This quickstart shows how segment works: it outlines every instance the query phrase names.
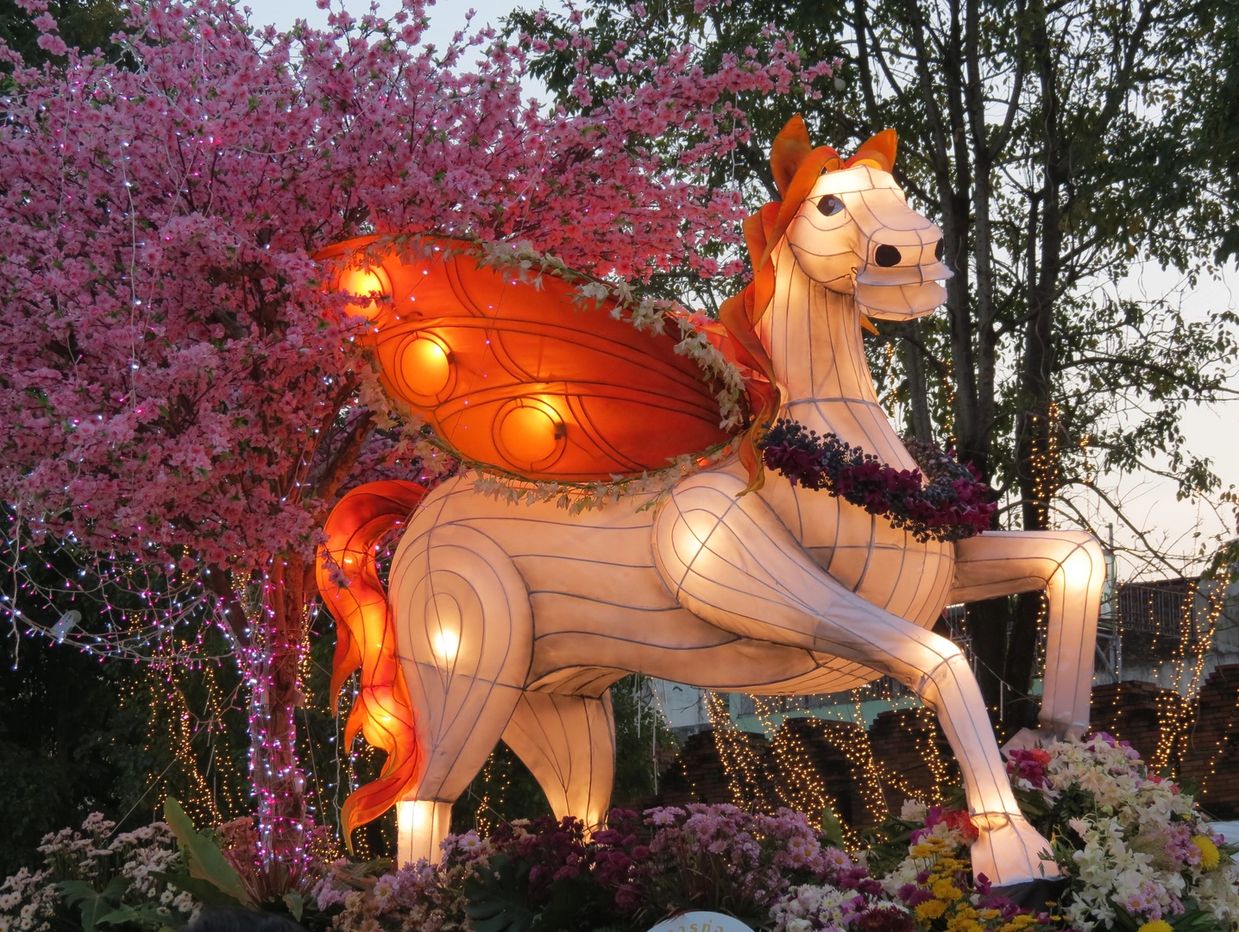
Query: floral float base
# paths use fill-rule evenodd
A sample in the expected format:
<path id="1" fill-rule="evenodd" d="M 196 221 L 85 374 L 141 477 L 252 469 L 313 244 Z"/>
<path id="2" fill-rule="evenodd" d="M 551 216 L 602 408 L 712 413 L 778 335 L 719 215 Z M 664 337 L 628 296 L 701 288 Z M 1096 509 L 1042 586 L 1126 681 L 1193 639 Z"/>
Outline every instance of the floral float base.
<path id="1" fill-rule="evenodd" d="M 612 814 L 610 826 L 587 841 L 582 826 L 572 820 L 511 823 L 485 839 L 473 833 L 448 837 L 440 866 L 419 863 L 376 878 L 357 865 L 341 864 L 319 884 L 317 905 L 334 914 L 333 929 L 466 929 L 470 916 L 509 914 L 547 928 L 604 928 L 642 932 L 664 917 L 692 908 L 722 911 L 757 929 L 790 932 L 815 930 L 1020 932 L 1024 930 L 1124 930 L 1128 932 L 1226 932 L 1239 924 L 1239 870 L 1234 850 L 1211 831 L 1188 792 L 1148 771 L 1133 749 L 1105 734 L 1013 753 L 1008 765 L 1027 815 L 1054 843 L 1053 855 L 1066 879 L 1061 901 L 1048 912 L 1032 914 L 994 894 L 986 877 L 972 877 L 967 852 L 976 830 L 965 812 L 913 802 L 873 834 L 871 846 L 850 854 L 821 837 L 800 813 L 750 814 L 730 805 L 691 805 Z"/>

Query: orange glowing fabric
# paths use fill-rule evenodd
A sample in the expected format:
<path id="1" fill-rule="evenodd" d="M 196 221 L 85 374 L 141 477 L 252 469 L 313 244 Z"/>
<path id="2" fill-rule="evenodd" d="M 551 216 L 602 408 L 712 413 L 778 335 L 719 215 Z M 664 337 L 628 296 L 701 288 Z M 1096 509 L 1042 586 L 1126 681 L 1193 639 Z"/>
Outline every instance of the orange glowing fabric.
<path id="1" fill-rule="evenodd" d="M 697 453 L 729 439 L 719 426 L 718 385 L 709 385 L 695 361 L 674 351 L 678 334 L 638 331 L 629 321 L 613 318 L 614 300 L 582 299 L 576 285 L 549 273 L 524 282 L 511 270 L 479 265 L 476 246 L 462 241 L 425 237 L 390 246 L 369 236 L 335 245 L 319 257 L 350 262 L 360 283 L 351 287 L 355 294 L 379 292 L 383 297 L 372 304 L 360 299 L 353 309 L 371 320 L 373 348 L 387 393 L 430 424 L 438 437 L 467 460 L 534 480 L 603 481 L 666 467 L 677 456 Z M 341 287 L 349 291 L 348 269 L 340 275 Z"/>
<path id="2" fill-rule="evenodd" d="M 398 658 L 396 637 L 384 588 L 378 577 L 375 551 L 382 541 L 408 517 L 426 495 L 426 488 L 404 480 L 368 483 L 348 493 L 334 508 L 325 525 L 326 543 L 320 546 L 315 578 L 324 603 L 338 624 L 330 693 L 337 704 L 340 690 L 351 673 L 360 670 L 360 689 L 346 724 L 345 747 L 349 747 L 360 730 L 368 743 L 388 754 L 379 779 L 356 790 L 347 798 L 341 814 L 346 841 L 355 828 L 381 815 L 416 783 L 422 764 L 410 699 Z"/>

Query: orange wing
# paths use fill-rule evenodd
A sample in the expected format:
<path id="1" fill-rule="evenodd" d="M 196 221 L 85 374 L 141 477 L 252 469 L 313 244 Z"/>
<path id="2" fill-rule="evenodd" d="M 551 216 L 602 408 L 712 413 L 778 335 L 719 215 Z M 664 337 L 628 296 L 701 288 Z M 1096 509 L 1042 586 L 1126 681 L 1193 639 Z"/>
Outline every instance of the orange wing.
<path id="1" fill-rule="evenodd" d="M 721 428 L 716 386 L 709 384 L 694 361 L 673 351 L 677 340 L 667 332 L 640 332 L 627 321 L 613 318 L 614 299 L 580 301 L 576 285 L 549 273 L 527 282 L 511 271 L 479 266 L 477 246 L 458 240 L 422 237 L 416 250 L 383 248 L 375 236 L 334 245 L 319 258 L 350 260 L 338 286 L 357 295 L 383 294 L 383 300 L 356 302 L 351 310 L 372 319 L 374 347 L 388 394 L 428 422 L 442 440 L 468 460 L 536 480 L 595 481 L 662 468 L 675 456 L 700 452 L 729 439 Z"/>

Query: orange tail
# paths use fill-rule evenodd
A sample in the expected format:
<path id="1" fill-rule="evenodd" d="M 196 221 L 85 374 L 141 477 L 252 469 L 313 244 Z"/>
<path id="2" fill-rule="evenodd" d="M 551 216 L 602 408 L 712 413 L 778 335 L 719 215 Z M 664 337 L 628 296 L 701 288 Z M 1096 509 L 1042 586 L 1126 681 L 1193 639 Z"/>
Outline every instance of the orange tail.
<path id="1" fill-rule="evenodd" d="M 331 685 L 334 706 L 338 712 L 339 691 L 352 672 L 361 670 L 361 690 L 346 723 L 345 748 L 351 745 L 359 729 L 369 744 L 385 751 L 387 756 L 380 778 L 354 791 L 343 804 L 342 819 L 345 838 L 350 847 L 353 829 L 381 815 L 401 798 L 421 775 L 422 755 L 417 745 L 413 709 L 398 657 L 396 634 L 386 594 L 377 572 L 376 550 L 385 536 L 400 526 L 418 506 L 428 490 L 416 483 L 401 481 L 381 481 L 364 485 L 348 493 L 335 507 L 325 523 L 326 543 L 319 546 L 316 580 L 323 601 L 338 625 Z"/>

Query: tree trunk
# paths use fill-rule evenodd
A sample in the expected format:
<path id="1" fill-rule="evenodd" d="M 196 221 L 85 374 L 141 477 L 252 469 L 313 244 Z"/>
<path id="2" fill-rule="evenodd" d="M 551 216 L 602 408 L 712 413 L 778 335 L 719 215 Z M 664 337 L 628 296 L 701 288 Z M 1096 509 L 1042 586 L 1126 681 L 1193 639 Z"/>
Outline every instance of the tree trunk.
<path id="1" fill-rule="evenodd" d="M 933 429 L 928 400 L 929 395 L 926 379 L 924 362 L 919 345 L 911 339 L 901 339 L 900 346 L 908 383 L 908 398 L 911 432 L 917 440 L 928 443 L 933 441 Z M 912 330 L 913 336 L 920 340 L 921 332 L 919 320 L 906 325 Z"/>
<path id="2" fill-rule="evenodd" d="M 296 876 L 308 860 L 306 848 L 307 817 L 305 801 L 305 777 L 298 764 L 294 713 L 301 699 L 300 674 L 306 651 L 307 614 L 306 569 L 304 558 L 295 555 L 273 558 L 264 580 L 262 606 L 266 624 L 253 626 L 254 643 L 243 651 L 246 678 L 250 686 L 250 777 L 257 801 L 263 863 Z"/>
<path id="3" fill-rule="evenodd" d="M 1042 131 L 1041 185 L 1030 202 L 1029 247 L 1025 282 L 1028 311 L 1019 379 L 1021 409 L 1016 426 L 1017 479 L 1024 531 L 1049 529 L 1049 504 L 1058 489 L 1059 477 L 1052 385 L 1054 366 L 1054 309 L 1058 291 L 1064 241 L 1062 191 L 1071 173 L 1068 146 L 1062 135 L 1061 112 L 1054 52 L 1048 33 L 1047 10 L 1041 1 L 1030 4 L 1032 66 L 1039 80 L 1042 117 L 1038 124 Z M 1020 648 L 1007 653 L 1003 679 L 1022 694 L 1031 689 L 1041 593 L 1027 593 L 1018 595 L 1010 642 Z M 1027 709 L 1021 708 L 1011 715 L 1008 725 L 1018 727 L 1030 723 Z"/>

